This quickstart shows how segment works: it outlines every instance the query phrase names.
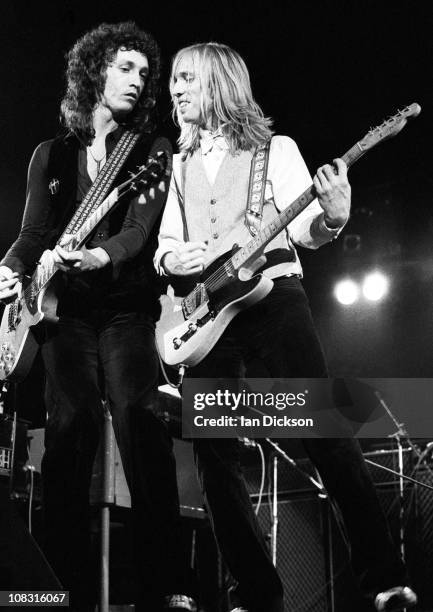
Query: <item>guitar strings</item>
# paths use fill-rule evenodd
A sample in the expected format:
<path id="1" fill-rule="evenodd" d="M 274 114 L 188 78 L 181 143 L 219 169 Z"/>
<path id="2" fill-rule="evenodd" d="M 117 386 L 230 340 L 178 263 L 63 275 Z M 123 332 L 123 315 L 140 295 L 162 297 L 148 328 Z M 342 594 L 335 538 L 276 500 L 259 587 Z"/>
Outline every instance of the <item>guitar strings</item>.
<path id="1" fill-rule="evenodd" d="M 21 303 L 22 301 L 26 302 L 29 299 L 34 299 L 46 285 L 54 274 L 56 270 L 54 266 L 50 266 L 47 273 L 41 278 L 42 282 L 37 283 L 35 278 L 23 291 L 21 296 L 17 301 Z M 117 200 L 121 198 L 129 189 L 131 180 L 130 178 L 118 187 L 118 195 Z M 81 230 L 85 229 L 85 225 L 90 219 L 93 214 L 97 214 L 100 210 L 100 207 L 91 211 L 89 217 L 85 220 L 83 222 L 77 233 L 77 236 Z M 80 240 L 77 246 L 85 240 L 89 233 L 95 228 L 91 228 Z M 63 232 L 57 243 L 58 244 L 65 232 Z M 123 187 L 124 191 L 120 191 Z"/>
<path id="2" fill-rule="evenodd" d="M 225 264 L 222 264 L 203 284 L 207 287 L 214 289 L 222 282 L 226 275 L 226 271 Z M 361 155 L 365 153 L 358 141 L 354 146 L 353 145 L 341 159 L 345 159 L 348 166 L 352 165 Z M 293 209 L 295 204 L 299 203 L 303 196 L 309 196 L 312 191 L 312 185 L 291 205 L 290 205 L 280 213 L 277 218 L 281 219 Z M 32 286 L 34 283 L 33 281 L 23 292 L 21 298 L 17 301 L 21 301 L 26 297 L 31 296 Z M 49 279 L 48 277 L 37 289 L 34 293 L 34 297 L 39 293 Z M 297 211 L 295 216 L 303 210 Z M 260 236 L 264 231 L 263 229 L 258 236 Z M 250 241 L 246 246 L 252 243 L 254 241 Z M 192 293 L 193 294 L 197 291 L 194 289 Z M 390 119 L 394 120 L 395 116 Z"/>
<path id="3" fill-rule="evenodd" d="M 294 213 L 293 218 L 299 214 L 312 201 L 313 197 L 312 184 L 304 193 L 282 211 L 277 216 L 270 224 L 277 222 L 282 225 L 276 233 L 269 225 L 262 229 L 257 236 L 250 241 L 236 253 L 237 255 L 241 251 L 245 251 L 253 246 L 256 248 L 264 242 L 272 239 L 281 232 L 290 221 L 289 214 Z M 235 270 L 237 269 L 232 262 L 233 256 L 229 259 L 213 273 L 209 277 L 203 284 L 206 288 L 213 289 L 217 289 L 227 277 L 227 272 L 226 265 L 231 262 Z M 196 296 L 199 290 L 196 286 L 188 297 L 192 295 Z M 270 232 L 268 236 L 266 234 Z"/>
<path id="4" fill-rule="evenodd" d="M 269 225 L 260 231 L 258 235 L 247 243 L 241 250 L 245 250 L 251 245 L 257 246 L 258 239 L 263 242 L 263 236 L 266 240 L 271 237 L 266 237 L 266 232 L 271 230 L 272 238 L 279 234 L 289 222 L 308 206 L 314 198 L 314 194 L 313 185 L 311 185 L 292 203 L 279 213 L 276 218 L 271 223 L 279 222 L 284 224 L 277 232 L 273 232 Z M 226 271 L 225 264 L 222 264 L 203 284 L 211 289 L 217 288 L 219 284 L 226 276 Z M 347 162 L 348 167 L 363 154 L 362 149 L 358 148 L 358 142 L 352 147 L 341 158 Z M 293 212 L 291 220 L 289 217 Z M 226 263 L 232 260 L 233 256 Z"/>

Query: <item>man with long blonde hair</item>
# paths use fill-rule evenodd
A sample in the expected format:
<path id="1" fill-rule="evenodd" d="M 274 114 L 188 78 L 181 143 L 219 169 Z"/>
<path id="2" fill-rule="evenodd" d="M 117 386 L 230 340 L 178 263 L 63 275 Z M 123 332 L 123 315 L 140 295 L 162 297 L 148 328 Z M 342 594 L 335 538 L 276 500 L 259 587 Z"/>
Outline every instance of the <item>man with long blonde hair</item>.
<path id="1" fill-rule="evenodd" d="M 235 244 L 244 245 L 258 230 L 251 217 L 264 226 L 311 185 L 311 177 L 294 141 L 287 136 L 273 136 L 271 124 L 253 98 L 248 71 L 242 58 L 227 46 L 215 43 L 193 45 L 179 51 L 173 61 L 170 85 L 175 114 L 180 126 L 180 155 L 176 155 L 168 199 L 161 225 L 155 263 L 161 274 L 191 278 L 200 273 L 208 263 L 227 251 Z M 268 377 L 326 377 L 327 369 L 301 281 L 302 269 L 294 244 L 315 249 L 337 237 L 350 215 L 350 190 L 345 162 L 336 158 L 332 164 L 320 167 L 313 180 L 317 198 L 266 246 L 267 266 L 263 273 L 273 280 L 273 289 L 261 301 L 238 314 L 228 326 L 212 351 L 187 374 L 195 378 L 239 378 L 246 362 L 259 363 Z M 310 458 L 319 470 L 328 493 L 337 503 L 344 518 L 351 546 L 353 568 L 364 591 L 374 598 L 377 610 L 398 610 L 416 603 L 416 596 L 406 584 L 405 568 L 394 548 L 358 443 L 351 439 L 307 439 L 302 442 Z M 266 543 L 256 520 L 240 469 L 238 443 L 232 439 L 195 439 L 194 446 L 199 475 L 219 547 L 237 584 L 238 611 L 259 612 L 283 612 L 283 585 L 269 557 Z M 270 142 L 263 206 L 255 209 L 249 200 L 251 177 L 257 149 Z"/>

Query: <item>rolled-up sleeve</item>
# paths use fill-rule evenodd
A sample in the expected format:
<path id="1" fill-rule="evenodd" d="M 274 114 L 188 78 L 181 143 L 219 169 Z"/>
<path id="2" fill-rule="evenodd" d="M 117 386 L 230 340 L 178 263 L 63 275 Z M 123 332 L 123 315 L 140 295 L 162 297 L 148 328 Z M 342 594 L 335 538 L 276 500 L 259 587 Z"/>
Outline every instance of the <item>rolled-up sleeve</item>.
<path id="1" fill-rule="evenodd" d="M 295 142 L 287 136 L 275 136 L 272 140 L 270 153 L 268 177 L 271 185 L 276 208 L 281 211 L 289 205 L 296 199 L 308 188 L 312 185 L 311 176 L 299 150 Z M 324 212 L 315 198 L 289 225 L 287 230 L 292 242 L 305 248 L 316 249 L 337 237 L 342 228 L 335 229 L 327 227 L 324 220 Z"/>

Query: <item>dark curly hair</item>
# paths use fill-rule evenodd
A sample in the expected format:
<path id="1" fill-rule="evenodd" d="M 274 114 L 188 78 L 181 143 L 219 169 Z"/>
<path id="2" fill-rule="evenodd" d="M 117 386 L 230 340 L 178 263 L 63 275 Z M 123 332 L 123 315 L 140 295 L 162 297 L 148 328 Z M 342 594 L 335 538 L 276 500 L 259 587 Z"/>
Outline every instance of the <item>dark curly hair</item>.
<path id="1" fill-rule="evenodd" d="M 146 55 L 149 63 L 149 72 L 144 89 L 133 111 L 128 117 L 127 126 L 142 131 L 149 131 L 153 128 L 154 112 L 160 74 L 160 52 L 156 42 L 150 34 L 139 29 L 133 21 L 114 24 L 104 23 L 81 37 L 67 54 L 68 65 L 66 73 L 67 85 L 66 92 L 61 103 L 61 117 L 66 127 L 88 142 L 94 138 L 92 118 L 94 109 L 104 89 L 106 78 L 106 68 L 113 59 L 119 49 L 134 50 Z"/>

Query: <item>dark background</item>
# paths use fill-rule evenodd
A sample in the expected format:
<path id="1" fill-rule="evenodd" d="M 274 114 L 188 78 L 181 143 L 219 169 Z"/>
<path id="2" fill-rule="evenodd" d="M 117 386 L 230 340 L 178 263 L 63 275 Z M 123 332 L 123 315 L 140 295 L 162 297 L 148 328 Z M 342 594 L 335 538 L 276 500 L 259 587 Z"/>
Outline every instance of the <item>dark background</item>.
<path id="1" fill-rule="evenodd" d="M 384 377 L 433 377 L 433 215 L 432 211 L 433 71 L 433 0 L 346 0 L 239 2 L 211 1 L 65 0 L 42 2 L 3 0 L 0 15 L 0 254 L 4 253 L 17 234 L 24 205 L 27 164 L 36 144 L 53 136 L 58 128 L 58 110 L 64 87 L 64 55 L 79 36 L 103 21 L 114 22 L 132 19 L 153 33 L 161 46 L 165 67 L 160 105 L 161 122 L 174 141 L 177 134 L 171 123 L 169 98 L 166 87 L 171 57 L 179 48 L 196 42 L 214 40 L 228 44 L 240 52 L 249 67 L 255 97 L 267 115 L 274 117 L 276 132 L 294 137 L 313 174 L 317 166 L 343 154 L 373 126 L 406 105 L 418 101 L 423 111 L 399 136 L 368 153 L 350 172 L 353 194 L 353 215 L 340 240 L 315 252 L 300 252 L 305 271 L 305 283 L 332 373 L 338 376 Z M 337 305 L 332 294 L 335 281 L 346 275 L 359 276 L 377 267 L 389 274 L 392 283 L 389 298 L 380 303 L 349 308 Z M 31 377 L 16 389 L 20 416 L 30 419 L 34 427 L 43 425 L 42 368 L 38 361 Z M 302 511 L 300 551 L 295 564 L 308 560 L 305 510 Z M 344 236 L 359 235 L 361 248 L 353 253 L 346 248 Z M 418 573 L 429 584 L 427 555 L 416 565 Z M 281 514 L 283 528 L 298 524 Z M 421 534 L 419 542 L 429 542 L 431 529 Z M 356 609 L 353 592 L 349 593 L 350 608 Z M 396 509 L 395 492 L 391 491 L 392 507 Z M 429 526 L 426 519 L 417 521 L 422 528 Z M 347 580 L 346 573 L 340 577 L 340 584 Z M 292 444 L 288 452 L 297 456 Z"/>
<path id="2" fill-rule="evenodd" d="M 418 102 L 423 109 L 419 118 L 409 124 L 397 138 L 373 150 L 350 171 L 353 194 L 353 214 L 344 234 L 359 234 L 362 247 L 354 253 L 346 250 L 344 238 L 315 252 L 301 252 L 305 268 L 305 282 L 332 372 L 338 375 L 408 377 L 433 376 L 433 252 L 432 181 L 433 5 L 431 1 L 403 2 L 399 1 L 293 2 L 200 2 L 76 1 L 68 0 L 60 2 L 2 2 L 3 15 L 0 27 L 0 135 L 0 250 L 3 254 L 18 232 L 24 203 L 27 164 L 37 143 L 53 136 L 58 128 L 58 109 L 64 86 L 64 54 L 80 35 L 101 22 L 134 19 L 140 26 L 151 31 L 159 42 L 165 63 L 160 105 L 161 122 L 175 141 L 166 86 L 171 58 L 178 48 L 195 42 L 211 40 L 227 43 L 242 54 L 250 70 L 255 97 L 267 115 L 274 117 L 276 131 L 294 137 L 313 173 L 317 166 L 343 154 L 356 141 L 362 138 L 368 129 L 407 104 Z M 343 275 L 362 274 L 377 266 L 391 277 L 391 295 L 380 304 L 348 308 L 337 305 L 332 294 L 334 282 Z"/>

